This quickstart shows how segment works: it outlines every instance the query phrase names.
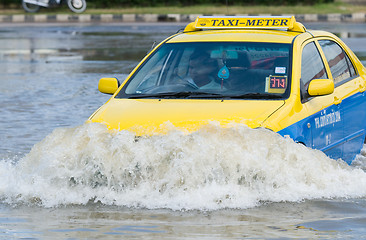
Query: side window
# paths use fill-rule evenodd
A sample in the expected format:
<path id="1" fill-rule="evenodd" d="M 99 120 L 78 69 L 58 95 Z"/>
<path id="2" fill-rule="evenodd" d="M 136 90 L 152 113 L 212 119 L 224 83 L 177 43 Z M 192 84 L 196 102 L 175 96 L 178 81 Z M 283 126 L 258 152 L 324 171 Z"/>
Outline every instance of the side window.
<path id="1" fill-rule="evenodd" d="M 324 79 L 328 78 L 327 75 L 324 65 L 320 55 L 314 42 L 312 42 L 308 44 L 303 48 L 302 56 L 301 71 L 301 94 L 304 99 L 307 95 L 307 88 L 309 84 L 309 82 L 313 79 Z"/>
<path id="2" fill-rule="evenodd" d="M 347 63 L 350 69 L 351 77 L 353 77 L 357 75 L 357 74 L 354 67 L 351 62 L 348 56 L 346 55 L 345 54 L 347 62 Z"/>
<path id="3" fill-rule="evenodd" d="M 356 75 L 355 70 L 350 60 L 343 50 L 338 44 L 333 41 L 327 40 L 320 40 L 319 43 L 320 44 L 322 48 L 329 65 L 334 81 L 335 85 L 343 81 Z"/>

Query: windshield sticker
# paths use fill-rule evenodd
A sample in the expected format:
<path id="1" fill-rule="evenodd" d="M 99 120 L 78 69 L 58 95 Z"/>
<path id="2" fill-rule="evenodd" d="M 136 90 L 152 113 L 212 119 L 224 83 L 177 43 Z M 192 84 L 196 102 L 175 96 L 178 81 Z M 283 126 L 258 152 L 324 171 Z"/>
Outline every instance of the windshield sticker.
<path id="1" fill-rule="evenodd" d="M 266 78 L 266 92 L 271 93 L 278 93 L 283 94 L 285 91 L 287 87 L 287 76 L 271 76 L 270 74 L 270 76 Z"/>
<path id="2" fill-rule="evenodd" d="M 275 69 L 275 73 L 278 74 L 285 74 L 286 72 L 286 67 L 276 67 Z"/>

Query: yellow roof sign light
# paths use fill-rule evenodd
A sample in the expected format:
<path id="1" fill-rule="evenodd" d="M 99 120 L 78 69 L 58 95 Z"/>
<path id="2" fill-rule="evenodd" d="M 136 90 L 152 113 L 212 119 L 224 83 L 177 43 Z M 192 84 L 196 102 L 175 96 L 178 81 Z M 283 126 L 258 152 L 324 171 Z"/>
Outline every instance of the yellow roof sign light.
<path id="1" fill-rule="evenodd" d="M 292 31 L 305 32 L 306 30 L 304 26 L 300 23 L 296 21 L 294 16 L 198 16 L 195 22 L 191 23 L 186 27 L 185 32 L 190 31 L 194 31 L 204 29 L 267 29 L 279 29 Z"/>

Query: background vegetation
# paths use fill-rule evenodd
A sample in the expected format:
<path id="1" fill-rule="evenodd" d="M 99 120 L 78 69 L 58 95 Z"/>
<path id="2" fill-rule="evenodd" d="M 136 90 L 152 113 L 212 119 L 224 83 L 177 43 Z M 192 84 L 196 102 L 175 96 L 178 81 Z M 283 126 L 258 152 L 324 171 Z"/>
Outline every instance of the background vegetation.
<path id="1" fill-rule="evenodd" d="M 209 15 L 218 14 L 222 15 L 247 14 L 251 15 L 266 14 L 271 14 L 275 15 L 282 14 L 328 14 L 333 13 L 345 14 L 358 13 L 366 13 L 366 0 L 87 0 L 87 9 L 83 14 L 101 14 L 105 13 L 114 14 L 202 14 Z M 0 0 L 0 14 L 4 15 L 15 14 L 32 14 L 25 12 L 21 5 L 21 0 Z M 71 13 L 65 3 L 61 7 L 49 8 L 42 8 L 37 14 L 59 14 L 57 13 L 67 14 Z M 362 2 L 365 4 L 360 4 Z"/>
<path id="2" fill-rule="evenodd" d="M 334 0 L 91 0 L 86 2 L 95 8 L 100 8 L 123 7 L 145 7 L 168 6 L 181 6 L 204 5 L 213 5 L 211 4 L 220 5 L 283 5 L 294 5 L 301 4 L 310 5 L 322 3 L 327 3 L 334 2 Z M 6 7 L 18 5 L 22 0 L 0 0 L 2 6 Z"/>
<path id="3" fill-rule="evenodd" d="M 93 0 L 93 5 L 94 3 L 96 8 L 100 7 L 105 8 L 116 6 L 134 7 L 137 6 L 153 7 L 160 6 L 181 6 L 204 5 L 213 5 L 211 4 L 218 5 L 251 5 L 295 5 L 300 4 L 311 5 L 319 3 L 327 3 L 335 1 L 333 0 L 234 0 L 174 0 L 111 0 L 107 1 L 103 0 Z"/>

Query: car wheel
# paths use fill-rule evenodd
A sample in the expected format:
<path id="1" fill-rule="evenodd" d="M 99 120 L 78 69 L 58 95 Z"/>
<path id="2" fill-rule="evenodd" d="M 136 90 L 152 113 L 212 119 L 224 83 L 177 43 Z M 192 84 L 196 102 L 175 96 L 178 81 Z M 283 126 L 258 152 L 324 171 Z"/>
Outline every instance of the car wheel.
<path id="1" fill-rule="evenodd" d="M 76 13 L 81 13 L 85 11 L 86 9 L 86 1 L 84 0 L 67 0 L 67 3 L 70 10 Z"/>
<path id="2" fill-rule="evenodd" d="M 40 7 L 39 5 L 38 5 L 27 3 L 23 1 L 22 2 L 22 6 L 25 11 L 30 13 L 34 13 L 39 11 Z"/>

